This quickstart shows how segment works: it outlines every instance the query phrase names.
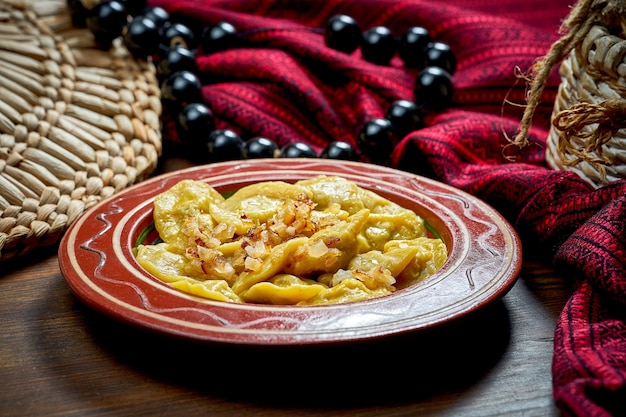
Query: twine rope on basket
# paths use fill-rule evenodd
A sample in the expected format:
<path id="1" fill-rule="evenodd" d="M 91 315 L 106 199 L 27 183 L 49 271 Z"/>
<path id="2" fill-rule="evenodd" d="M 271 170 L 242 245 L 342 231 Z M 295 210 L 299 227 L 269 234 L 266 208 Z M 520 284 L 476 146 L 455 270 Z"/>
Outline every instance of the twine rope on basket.
<path id="1" fill-rule="evenodd" d="M 607 97 L 587 97 L 579 102 L 570 105 L 553 113 L 552 128 L 558 130 L 558 143 L 555 156 L 564 166 L 573 166 L 583 163 L 588 163 L 599 172 L 599 182 L 606 180 L 606 166 L 612 163 L 602 148 L 622 129 L 626 128 L 626 85 L 620 83 L 619 76 L 607 64 L 600 70 L 591 65 L 585 65 L 584 69 L 590 77 L 582 81 L 588 83 L 603 84 L 601 93 Z M 527 102 L 517 135 L 509 141 L 520 148 L 529 144 L 528 137 L 534 113 L 539 104 L 547 80 L 556 64 L 573 65 L 563 60 L 575 50 L 580 55 L 579 49 L 592 50 L 598 45 L 590 45 L 590 40 L 596 40 L 605 35 L 622 35 L 626 33 L 626 0 L 580 0 L 575 6 L 565 20 L 559 32 L 563 35 L 551 47 L 548 53 L 537 61 L 531 69 L 530 84 L 527 96 Z M 604 45 L 603 60 L 612 63 L 621 61 L 626 50 L 625 43 L 617 36 L 613 36 L 612 44 Z M 583 56 L 573 56 L 574 62 L 586 62 L 589 57 Z M 568 69 L 577 76 L 576 69 Z"/>
<path id="2" fill-rule="evenodd" d="M 602 152 L 602 146 L 606 144 L 611 140 L 618 130 L 626 126 L 626 101 L 615 99 L 606 100 L 601 103 L 578 103 L 569 108 L 556 114 L 552 122 L 559 131 L 558 150 L 564 164 L 573 166 L 583 161 L 591 163 L 606 176 L 606 169 L 604 165 L 611 163 L 610 159 Z M 580 149 L 572 144 L 571 137 L 577 137 L 587 145 Z M 586 130 L 582 128 L 593 124 L 597 125 L 596 131 Z M 570 154 L 575 158 L 566 159 L 562 156 Z"/>
<path id="3" fill-rule="evenodd" d="M 37 247 L 55 244 L 70 225 L 87 209 L 101 200 L 146 177 L 155 169 L 161 149 L 160 117 L 161 111 L 160 92 L 153 65 L 133 60 L 126 49 L 118 45 L 106 51 L 96 48 L 93 38 L 86 29 L 78 29 L 73 26 L 66 2 L 61 0 L 0 0 L 0 262 L 24 254 Z"/>

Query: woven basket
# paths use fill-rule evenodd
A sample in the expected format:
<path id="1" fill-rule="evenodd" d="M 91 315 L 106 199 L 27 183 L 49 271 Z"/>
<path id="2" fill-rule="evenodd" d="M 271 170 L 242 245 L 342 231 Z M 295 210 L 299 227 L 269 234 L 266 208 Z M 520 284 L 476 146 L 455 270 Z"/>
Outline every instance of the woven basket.
<path id="1" fill-rule="evenodd" d="M 612 181 L 626 178 L 626 106 L 626 40 L 611 34 L 607 28 L 596 24 L 560 65 L 561 82 L 552 115 L 552 124 L 547 141 L 546 161 L 553 169 L 572 170 L 595 187 L 600 187 Z"/>
<path id="2" fill-rule="evenodd" d="M 56 244 L 69 225 L 89 207 L 149 175 L 155 169 L 161 150 L 160 121 L 161 110 L 160 93 L 153 65 L 133 60 L 119 42 L 107 52 L 96 49 L 91 34 L 85 29 L 74 29 L 64 0 L 0 0 L 0 262 L 25 253 L 36 247 Z"/>

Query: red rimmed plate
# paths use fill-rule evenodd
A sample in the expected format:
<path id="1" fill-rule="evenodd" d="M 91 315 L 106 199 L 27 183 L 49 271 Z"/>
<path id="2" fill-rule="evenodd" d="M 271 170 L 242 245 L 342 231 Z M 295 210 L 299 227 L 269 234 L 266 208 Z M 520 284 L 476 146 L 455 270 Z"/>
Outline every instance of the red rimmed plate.
<path id="1" fill-rule="evenodd" d="M 234 161 L 194 167 L 162 175 L 128 188 L 91 208 L 70 227 L 61 241 L 59 259 L 61 271 L 72 290 L 81 300 L 93 308 L 122 321 L 172 335 L 209 342 L 270 345 L 295 345 L 353 341 L 427 329 L 452 321 L 482 308 L 503 296 L 515 282 L 521 267 L 521 244 L 514 230 L 501 215 L 480 200 L 464 192 L 441 183 L 405 172 L 370 164 L 320 159 L 273 159 L 267 160 Z M 216 302 L 192 296 L 174 289 L 146 272 L 134 259 L 133 248 L 139 236 L 151 222 L 154 197 L 183 179 L 205 180 L 220 192 L 234 191 L 253 182 L 276 180 L 292 182 L 320 174 L 339 175 L 415 211 L 437 230 L 448 246 L 449 258 L 439 271 L 424 281 L 386 296 L 361 302 L 318 306 L 273 306 Z"/>

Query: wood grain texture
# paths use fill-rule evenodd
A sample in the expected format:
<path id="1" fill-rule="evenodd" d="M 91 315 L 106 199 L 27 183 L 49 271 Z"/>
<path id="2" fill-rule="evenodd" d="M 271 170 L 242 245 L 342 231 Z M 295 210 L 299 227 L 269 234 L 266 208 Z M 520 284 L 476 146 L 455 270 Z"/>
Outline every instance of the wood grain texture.
<path id="1" fill-rule="evenodd" d="M 559 415 L 552 402 L 551 379 L 552 342 L 555 321 L 569 294 L 566 282 L 543 261 L 526 260 L 519 281 L 501 301 L 462 322 L 425 334 L 415 334 L 364 343 L 322 347 L 281 349 L 206 345 L 162 336 L 126 326 L 101 315 L 74 297 L 59 271 L 54 249 L 43 249 L 25 257 L 3 263 L 0 278 L 0 341 L 0 377 L 3 383 L 0 393 L 0 416 L 178 416 L 182 415 L 241 416 L 280 416 L 284 415 L 377 417 L 396 416 L 542 416 Z"/>

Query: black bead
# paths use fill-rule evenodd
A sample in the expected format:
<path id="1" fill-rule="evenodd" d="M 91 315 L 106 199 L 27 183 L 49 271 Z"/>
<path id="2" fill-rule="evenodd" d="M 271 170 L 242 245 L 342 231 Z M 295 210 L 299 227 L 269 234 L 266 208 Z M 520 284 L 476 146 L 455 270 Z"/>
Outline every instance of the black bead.
<path id="1" fill-rule="evenodd" d="M 280 156 L 282 158 L 316 158 L 317 154 L 315 150 L 309 145 L 303 142 L 295 142 L 287 145 L 282 148 Z"/>
<path id="2" fill-rule="evenodd" d="M 320 158 L 331 159 L 346 160 L 355 161 L 359 159 L 356 151 L 352 145 L 347 142 L 341 141 L 334 141 L 329 144 L 324 148 L 320 154 Z"/>
<path id="3" fill-rule="evenodd" d="M 440 67 L 426 67 L 419 72 L 414 87 L 415 102 L 418 106 L 427 110 L 435 111 L 439 111 L 449 106 L 451 102 L 454 91 L 450 74 Z"/>
<path id="4" fill-rule="evenodd" d="M 362 153 L 366 155 L 371 160 L 376 163 L 380 163 L 387 160 L 397 141 L 397 136 L 394 128 L 390 121 L 384 118 L 376 118 L 364 124 L 359 133 L 358 137 L 357 144 Z"/>
<path id="5" fill-rule="evenodd" d="M 399 139 L 416 130 L 423 126 L 423 116 L 421 110 L 414 102 L 407 100 L 399 100 L 392 103 L 385 116 L 386 119 L 390 121 L 396 132 Z"/>
<path id="6" fill-rule="evenodd" d="M 143 59 L 154 54 L 158 51 L 159 41 L 159 31 L 153 20 L 140 16 L 135 18 L 128 24 L 123 36 L 124 45 L 134 57 Z"/>
<path id="7" fill-rule="evenodd" d="M 163 101 L 168 101 L 172 104 L 176 104 L 179 106 L 184 106 L 189 103 L 202 101 L 201 87 L 202 87 L 200 80 L 193 72 L 187 71 L 179 71 L 168 77 L 161 85 L 161 97 Z"/>
<path id="8" fill-rule="evenodd" d="M 345 15 L 333 15 L 328 22 L 325 31 L 325 36 L 324 38 L 326 46 L 339 51 L 349 54 L 355 51 L 361 43 L 361 30 L 357 22 L 352 17 Z"/>
<path id="9" fill-rule="evenodd" d="M 153 20 L 158 28 L 163 28 L 169 23 L 170 17 L 169 13 L 164 9 L 158 6 L 154 7 L 148 6 L 143 12 L 143 16 L 152 20 Z"/>
<path id="10" fill-rule="evenodd" d="M 237 47 L 239 43 L 239 37 L 236 28 L 231 23 L 225 22 L 220 22 L 215 25 L 206 27 L 202 30 L 201 39 L 201 45 L 204 53 L 208 54 L 225 50 L 232 48 Z"/>
<path id="11" fill-rule="evenodd" d="M 210 160 L 208 145 L 209 136 L 213 131 L 215 126 L 213 114 L 209 108 L 201 103 L 191 103 L 183 108 L 176 119 L 176 129 L 183 154 L 192 161 L 200 163 L 205 163 Z"/>
<path id="12" fill-rule="evenodd" d="M 245 159 L 262 158 L 273 158 L 279 155 L 279 149 L 277 144 L 273 140 L 263 137 L 256 137 L 246 141 L 243 151 L 243 156 Z"/>
<path id="13" fill-rule="evenodd" d="M 442 68 L 447 72 L 452 75 L 456 70 L 457 63 L 455 55 L 449 45 L 441 42 L 433 42 L 426 48 L 425 59 L 425 66 L 433 66 Z"/>
<path id="14" fill-rule="evenodd" d="M 424 62 L 426 58 L 426 49 L 432 41 L 432 37 L 427 29 L 417 26 L 415 26 L 408 29 L 401 37 L 399 47 L 399 56 L 407 67 L 419 67 L 424 66 Z"/>
<path id="15" fill-rule="evenodd" d="M 231 130 L 227 129 L 214 130 L 209 136 L 208 145 L 209 152 L 211 156 L 211 161 L 218 162 L 241 159 L 243 154 L 244 142 L 240 136 Z"/>
<path id="16" fill-rule="evenodd" d="M 192 30 L 184 24 L 180 23 L 171 23 L 164 31 L 162 37 L 162 44 L 167 48 L 171 48 L 177 46 L 181 46 L 191 50 L 192 49 L 196 48 L 197 44 L 196 38 Z"/>
<path id="17" fill-rule="evenodd" d="M 395 38 L 390 30 L 383 26 L 377 26 L 364 32 L 361 48 L 362 55 L 365 60 L 380 65 L 388 65 L 397 50 L 397 43 Z"/>
<path id="18" fill-rule="evenodd" d="M 177 132 L 180 140 L 184 143 L 197 142 L 199 139 L 208 137 L 211 132 L 215 129 L 214 115 L 209 107 L 202 103 L 190 103 L 183 108 L 179 114 L 176 123 Z"/>
<path id="19" fill-rule="evenodd" d="M 86 20 L 87 27 L 94 35 L 96 42 L 103 48 L 109 48 L 113 40 L 120 36 L 128 21 L 128 16 L 123 4 L 118 1 L 101 2 L 90 10 L 89 14 Z"/>
<path id="20" fill-rule="evenodd" d="M 197 70 L 195 54 L 190 50 L 184 47 L 178 45 L 172 48 L 168 48 L 163 54 L 163 56 L 158 63 L 157 68 L 159 75 L 166 77 L 178 71 L 185 71 L 196 72 Z"/>

